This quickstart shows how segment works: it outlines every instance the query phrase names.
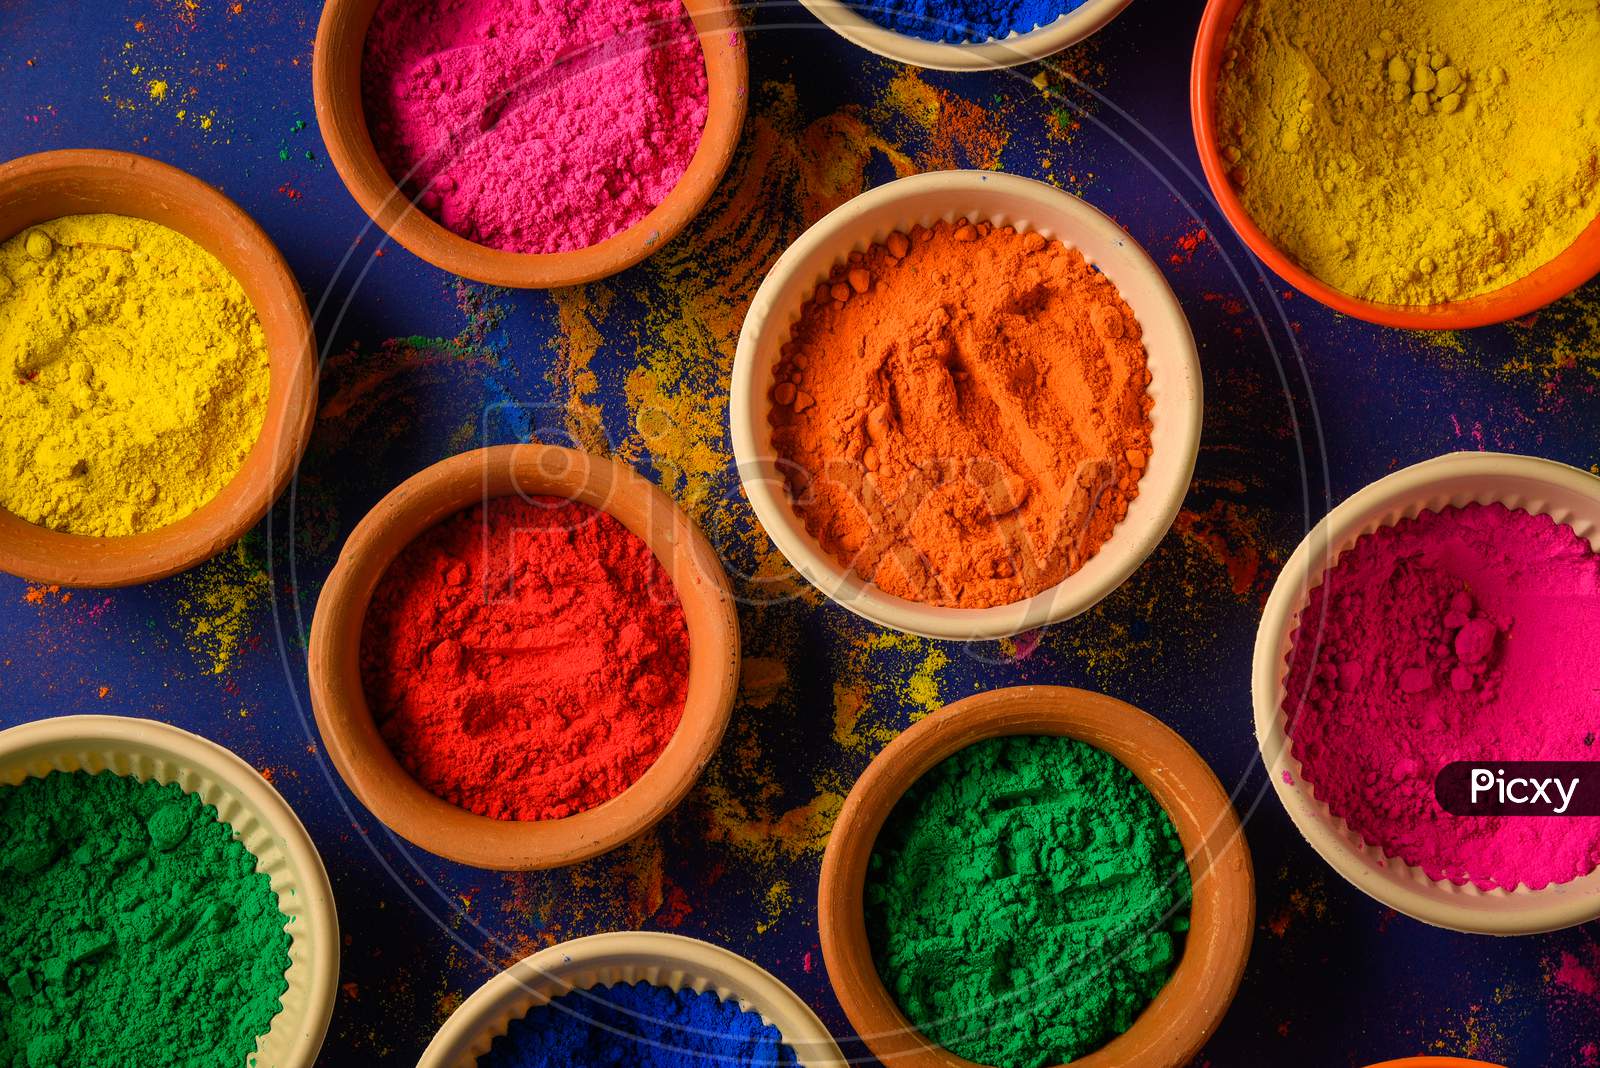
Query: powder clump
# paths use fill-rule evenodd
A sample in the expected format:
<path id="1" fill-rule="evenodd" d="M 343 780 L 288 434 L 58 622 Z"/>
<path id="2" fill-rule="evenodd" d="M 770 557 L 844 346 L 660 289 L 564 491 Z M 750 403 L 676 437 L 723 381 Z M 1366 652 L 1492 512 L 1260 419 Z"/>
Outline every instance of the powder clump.
<path id="1" fill-rule="evenodd" d="M 1423 870 L 1430 878 L 1489 889 L 1564 883 L 1600 866 L 1600 824 L 1584 819 L 1449 815 L 1435 800 L 1437 774 L 1452 761 L 1595 760 L 1600 674 L 1600 557 L 1565 524 L 1496 505 L 1475 505 L 1419 515 L 1365 535 L 1326 572 L 1300 615 L 1288 661 L 1284 706 L 1293 754 L 1303 765 L 1299 780 L 1368 843 Z"/>
<path id="2" fill-rule="evenodd" d="M 363 684 L 380 731 L 404 766 L 430 791 L 473 812 L 499 819 L 534 820 L 561 818 L 597 806 L 622 792 L 653 764 L 679 725 L 687 696 L 688 638 L 684 613 L 668 575 L 647 544 L 611 516 L 581 503 L 547 497 L 497 498 L 440 522 L 400 553 L 381 580 L 367 612 L 362 641 Z"/>
<path id="3" fill-rule="evenodd" d="M 1217 87 L 1218 140 L 1244 207 L 1272 241 L 1317 278 L 1346 294 L 1381 303 L 1423 305 L 1468 298 L 1499 288 L 1536 270 L 1570 246 L 1600 210 L 1600 8 L 1588 0 L 1391 0 L 1327 4 L 1319 0 L 1249 0 L 1231 30 Z"/>
<path id="4" fill-rule="evenodd" d="M 794 1068 L 799 1062 L 776 1028 L 764 1022 L 757 1013 L 743 1010 L 736 1002 L 721 1000 L 714 991 L 674 990 L 643 982 L 615 984 L 568 992 L 554 1004 L 542 1004 L 510 1022 L 506 1030 L 478 1060 L 478 1068 L 569 1068 L 580 1065 L 625 1065 L 631 1068 L 700 1068 L 707 1065 L 756 1068 Z"/>
<path id="5" fill-rule="evenodd" d="M 287 984 L 290 938 L 269 877 L 210 805 L 174 784 L 146 782 L 108 772 L 56 772 L 0 790 L 0 1065 L 51 1068 L 61 1065 L 139 1065 L 154 1068 L 235 1068 L 244 1064 L 279 1012 Z"/>
<path id="6" fill-rule="evenodd" d="M 363 104 L 381 157 L 392 178 L 417 198 L 417 205 L 453 232 L 490 247 L 518 253 L 552 253 L 587 248 L 636 223 L 660 203 L 682 176 L 698 146 L 709 108 L 705 64 L 696 32 L 680 0 L 593 0 L 579 4 L 551 4 L 525 0 L 382 0 L 367 34 L 362 69 Z"/>
<path id="7" fill-rule="evenodd" d="M 773 372 L 772 436 L 796 511 L 828 553 L 889 593 L 927 604 L 976 608 L 1016 602 L 1058 583 L 1096 553 L 1126 514 L 1150 455 L 1150 381 L 1139 323 L 1110 280 L 1061 243 L 963 219 L 891 236 L 838 266 L 806 304 Z"/>
<path id="8" fill-rule="evenodd" d="M 1082 1057 L 1126 1030 L 1167 982 L 1177 961 L 1188 922 L 1191 883 L 1184 852 L 1170 819 L 1131 771 L 1103 751 L 1070 738 L 1021 736 L 986 740 L 963 749 L 922 776 L 894 807 L 875 846 L 865 883 L 866 922 L 879 974 L 908 1018 L 933 1040 L 965 1059 L 999 1068 L 1039 1068 Z"/>
<path id="9" fill-rule="evenodd" d="M 238 472 L 263 428 L 270 382 L 268 354 L 258 315 L 242 288 L 215 257 L 181 234 L 146 220 L 97 213 L 68 216 L 34 227 L 0 245 L 0 504 L 27 521 L 75 534 L 105 536 L 136 534 L 169 525 L 208 503 Z"/>

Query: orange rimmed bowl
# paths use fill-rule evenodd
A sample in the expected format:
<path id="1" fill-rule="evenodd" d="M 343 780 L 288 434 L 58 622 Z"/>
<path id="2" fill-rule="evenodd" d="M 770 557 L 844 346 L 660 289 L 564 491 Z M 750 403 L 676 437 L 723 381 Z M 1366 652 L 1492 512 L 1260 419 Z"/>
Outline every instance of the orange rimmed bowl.
<path id="1" fill-rule="evenodd" d="M 1300 266 L 1253 221 L 1233 187 L 1216 138 L 1216 88 L 1231 29 L 1246 0 L 1209 0 L 1202 17 L 1193 56 L 1190 84 L 1191 116 L 1199 157 L 1212 195 L 1240 239 L 1281 278 L 1304 294 L 1341 313 L 1379 325 L 1412 329 L 1454 330 L 1494 324 L 1522 317 L 1572 292 L 1600 272 L 1600 214 L 1564 252 L 1532 272 L 1490 292 L 1457 301 L 1428 305 L 1397 305 L 1364 300 L 1331 287 Z"/>
<path id="2" fill-rule="evenodd" d="M 896 1068 L 984 1068 L 936 1044 L 908 1019 L 876 969 L 866 925 L 864 902 L 865 882 L 877 838 L 898 801 L 921 776 L 960 750 L 981 741 L 1006 736 L 1066 736 L 1098 748 L 1131 770 L 1168 814 L 1183 846 L 1192 879 L 1191 926 L 1178 963 L 1164 987 L 1124 1032 L 1072 1064 L 1074 1068 L 1180 1068 L 1190 1062 L 1219 1025 L 1238 988 L 1248 960 L 1255 924 L 1255 885 L 1248 846 L 1229 797 L 1209 765 L 1185 740 L 1154 717 L 1115 698 L 1079 689 L 1055 686 L 1020 686 L 981 693 L 956 702 L 913 725 L 875 757 L 850 791 L 828 840 L 820 872 L 818 933 L 829 978 L 843 1011 L 861 1039 L 880 1061 Z"/>
<path id="3" fill-rule="evenodd" d="M 58 150 L 21 157 L 0 166 L 0 240 L 66 215 L 108 213 L 146 220 L 180 233 L 214 256 L 244 289 L 259 319 L 268 351 L 269 385 L 263 427 L 238 471 L 216 496 L 190 514 L 165 526 L 131 535 L 99 537 L 54 530 L 0 508 L 0 570 L 30 581 L 78 587 L 118 587 L 157 580 L 193 567 L 233 544 L 263 517 L 288 484 L 310 439 L 316 396 L 315 340 L 306 300 L 289 267 L 266 233 L 234 202 L 206 182 L 172 166 L 134 154 L 103 150 Z"/>
<path id="4" fill-rule="evenodd" d="M 646 832 L 684 798 L 717 748 L 732 713 L 740 662 L 739 630 L 732 592 L 720 562 L 702 533 L 663 491 L 620 462 L 557 446 L 509 445 L 479 449 L 441 461 L 411 477 L 381 500 L 352 531 L 317 601 L 308 648 L 310 696 L 318 727 L 332 761 L 351 791 L 386 827 L 425 850 L 463 864 L 495 870 L 539 870 L 571 864 L 602 854 Z M 360 667 L 360 648 L 367 606 L 391 562 L 419 536 L 448 517 L 493 497 L 541 494 L 575 500 L 612 515 L 649 546 L 668 575 L 684 611 L 690 647 L 686 702 L 678 729 L 654 763 L 624 791 L 599 806 L 560 819 L 525 821 L 493 819 L 458 806 L 428 791 L 401 765 L 380 733 L 366 698 Z"/>
<path id="5" fill-rule="evenodd" d="M 315 113 L 330 158 L 353 197 L 370 218 L 406 249 L 441 269 L 479 282 L 517 288 L 551 288 L 579 284 L 612 275 L 642 261 L 679 233 L 706 203 L 733 156 L 748 100 L 748 62 L 736 9 L 722 0 L 683 0 L 699 37 L 706 66 L 709 108 L 700 141 L 686 170 L 670 193 L 638 222 L 597 244 L 574 251 L 538 254 L 510 252 L 478 244 L 447 229 L 414 204 L 396 184 L 379 157 L 367 125 L 361 86 L 361 68 L 367 31 L 380 0 L 326 0 L 315 39 L 312 75 Z"/>

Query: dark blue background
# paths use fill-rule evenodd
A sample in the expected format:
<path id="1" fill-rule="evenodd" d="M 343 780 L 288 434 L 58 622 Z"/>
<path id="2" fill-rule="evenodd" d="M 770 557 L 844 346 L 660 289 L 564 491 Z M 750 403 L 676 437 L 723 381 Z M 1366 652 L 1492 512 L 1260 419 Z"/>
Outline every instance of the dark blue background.
<path id="1" fill-rule="evenodd" d="M 1032 681 L 1098 688 L 1148 709 L 1182 732 L 1236 790 L 1257 864 L 1260 927 L 1245 986 L 1201 1063 L 1352 1065 L 1418 1052 L 1473 1054 L 1512 1065 L 1600 1065 L 1597 928 L 1502 941 L 1436 931 L 1386 911 L 1346 886 L 1303 843 L 1265 785 L 1252 737 L 1247 668 L 1258 610 L 1278 563 L 1330 504 L 1392 469 L 1454 448 L 1523 450 L 1593 469 L 1600 456 L 1600 288 L 1593 286 L 1524 322 L 1456 335 L 1408 335 L 1338 318 L 1264 274 L 1223 225 L 1197 177 L 1185 84 L 1199 4 L 1139 0 L 1106 31 L 1047 66 L 976 76 L 908 72 L 839 41 L 796 6 L 767 2 L 751 18 L 752 108 L 739 158 L 691 231 L 641 267 L 578 292 L 520 294 L 460 283 L 373 233 L 326 160 L 310 104 L 315 5 L 281 0 L 42 4 L 0 0 L 0 156 L 87 145 L 145 152 L 215 182 L 263 224 L 289 259 L 314 306 L 325 365 L 318 430 L 294 490 L 239 548 L 183 577 L 120 592 L 45 590 L 0 577 L 0 724 L 83 711 L 156 716 L 223 742 L 269 774 L 308 825 L 331 873 L 345 934 L 342 988 L 323 1064 L 411 1064 L 446 1013 L 496 968 L 543 944 L 589 932 L 639 926 L 700 935 L 751 956 L 794 987 L 840 1035 L 847 1029 L 821 967 L 813 918 L 819 852 L 832 811 L 868 758 L 913 717 L 977 689 Z M 971 648 L 884 635 L 812 596 L 774 600 L 742 577 L 774 563 L 735 487 L 720 404 L 741 310 L 769 263 L 806 224 L 865 186 L 933 166 L 994 166 L 1055 181 L 1113 214 L 1163 263 L 1194 324 L 1206 370 L 1206 431 L 1196 479 L 1178 526 L 1139 573 L 1094 612 L 1033 639 Z M 348 529 L 396 482 L 435 460 L 481 443 L 530 437 L 609 448 L 655 475 L 703 523 L 745 593 L 746 693 L 719 758 L 688 802 L 653 835 L 613 855 L 560 873 L 503 876 L 452 866 L 398 843 L 366 815 L 329 767 L 307 709 L 303 637 L 318 589 Z"/>

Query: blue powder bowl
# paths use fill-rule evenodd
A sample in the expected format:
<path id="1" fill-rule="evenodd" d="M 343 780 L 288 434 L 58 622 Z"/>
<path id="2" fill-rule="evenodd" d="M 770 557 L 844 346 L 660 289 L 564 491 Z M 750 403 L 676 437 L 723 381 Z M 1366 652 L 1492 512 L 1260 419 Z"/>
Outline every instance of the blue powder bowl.
<path id="1" fill-rule="evenodd" d="M 882 56 L 923 68 L 954 71 L 1004 68 L 1043 59 L 1091 35 L 1113 18 L 1132 0 L 801 0 L 813 15 L 850 41 Z"/>
<path id="2" fill-rule="evenodd" d="M 814 1013 L 789 988 L 755 964 L 727 950 L 697 940 L 664 933 L 618 932 L 573 940 L 533 954 L 500 973 L 471 995 L 449 1018 L 422 1055 L 418 1068 L 549 1068 L 584 1065 L 626 1065 L 632 1068 L 685 1068 L 709 1065 L 761 1068 L 847 1068 L 843 1054 Z"/>

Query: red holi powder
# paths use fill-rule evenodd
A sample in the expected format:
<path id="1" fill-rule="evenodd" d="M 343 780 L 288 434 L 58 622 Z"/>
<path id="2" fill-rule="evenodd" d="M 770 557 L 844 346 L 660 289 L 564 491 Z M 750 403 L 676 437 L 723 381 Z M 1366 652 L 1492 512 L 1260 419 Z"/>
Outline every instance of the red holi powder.
<path id="1" fill-rule="evenodd" d="M 667 574 L 646 544 L 611 516 L 575 502 L 543 497 L 528 500 L 504 497 L 454 515 L 420 537 L 395 558 L 372 597 L 362 641 L 363 680 L 378 727 L 402 764 L 430 791 L 473 812 L 499 819 L 535 820 L 560 818 L 595 807 L 623 792 L 656 760 L 678 726 L 687 696 L 688 640 L 684 614 Z"/>
<path id="2" fill-rule="evenodd" d="M 1553 977 L 1557 984 L 1577 994 L 1594 998 L 1600 998 L 1600 975 L 1570 952 L 1562 951 L 1560 961 Z"/>

